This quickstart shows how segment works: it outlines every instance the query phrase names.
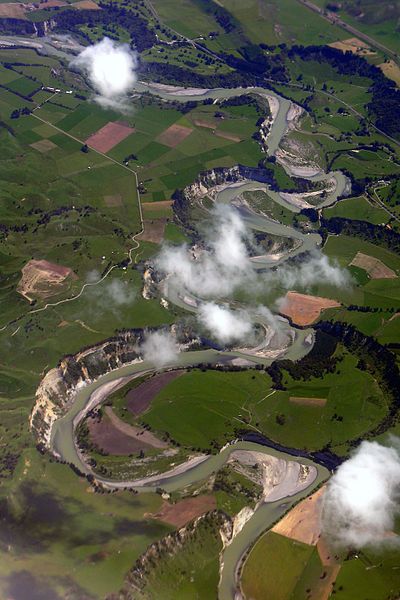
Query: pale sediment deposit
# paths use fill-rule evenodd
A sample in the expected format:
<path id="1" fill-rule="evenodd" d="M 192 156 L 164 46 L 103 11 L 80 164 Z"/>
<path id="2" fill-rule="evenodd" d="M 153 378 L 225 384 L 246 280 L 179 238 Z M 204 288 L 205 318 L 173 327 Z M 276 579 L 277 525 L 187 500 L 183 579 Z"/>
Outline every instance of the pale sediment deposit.
<path id="1" fill-rule="evenodd" d="M 314 466 L 303 465 L 295 461 L 289 461 L 259 452 L 238 450 L 234 450 L 230 455 L 229 462 L 233 464 L 234 468 L 250 479 L 263 486 L 263 502 L 274 502 L 285 497 L 294 495 L 310 486 L 317 476 L 317 470 Z"/>

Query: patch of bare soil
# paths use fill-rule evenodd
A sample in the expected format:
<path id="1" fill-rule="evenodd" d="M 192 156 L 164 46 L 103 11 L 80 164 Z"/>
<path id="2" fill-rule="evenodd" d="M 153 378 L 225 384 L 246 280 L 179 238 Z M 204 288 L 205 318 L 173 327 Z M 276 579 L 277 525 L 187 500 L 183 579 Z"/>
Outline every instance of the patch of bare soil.
<path id="1" fill-rule="evenodd" d="M 158 375 L 156 375 L 150 378 L 137 387 L 129 391 L 126 396 L 128 410 L 134 415 L 138 416 L 144 413 L 148 408 L 155 397 L 167 384 L 183 374 L 185 370 L 175 370 L 173 371 L 167 371 Z"/>
<path id="2" fill-rule="evenodd" d="M 400 86 L 400 69 L 398 65 L 392 60 L 387 60 L 389 61 L 378 65 L 378 66 L 388 78 L 392 79 L 396 83 L 399 88 Z"/>
<path id="3" fill-rule="evenodd" d="M 372 279 L 392 279 L 397 277 L 397 275 L 393 270 L 386 266 L 383 262 L 376 258 L 362 253 L 358 251 L 356 255 L 353 259 L 350 264 L 351 265 L 358 267 L 366 271 Z"/>
<path id="4" fill-rule="evenodd" d="M 346 39 L 329 44 L 329 46 L 345 52 L 349 51 L 355 54 L 363 56 L 372 55 L 376 54 L 368 45 L 367 43 L 355 37 Z"/>
<path id="5" fill-rule="evenodd" d="M 298 504 L 283 517 L 271 530 L 276 533 L 303 543 L 311 545 L 316 545 L 320 539 L 321 531 L 320 519 L 322 506 L 322 499 L 325 487 L 322 487 L 316 492 Z"/>
<path id="6" fill-rule="evenodd" d="M 0 18 L 9 18 L 20 19 L 26 20 L 26 9 L 24 5 L 16 2 L 17 3 L 0 3 Z"/>
<path id="7" fill-rule="evenodd" d="M 150 219 L 145 218 L 143 222 L 144 226 L 144 232 L 139 236 L 141 240 L 155 243 L 159 244 L 163 241 L 164 237 L 165 227 L 168 219 L 164 218 Z"/>
<path id="8" fill-rule="evenodd" d="M 51 140 L 45 139 L 43 139 L 38 141 L 31 144 L 30 145 L 31 147 L 35 149 L 41 153 L 46 153 L 53 149 L 57 147 Z"/>
<path id="9" fill-rule="evenodd" d="M 172 200 L 163 200 L 165 201 L 146 202 L 142 202 L 142 208 L 146 214 L 146 212 L 152 213 L 151 212 L 169 208 L 173 205 L 174 201 Z"/>
<path id="10" fill-rule="evenodd" d="M 101 8 L 97 3 L 92 0 L 81 0 L 72 4 L 73 8 L 75 8 L 79 10 L 101 10 Z"/>
<path id="11" fill-rule="evenodd" d="M 177 146 L 192 133 L 193 129 L 188 127 L 176 124 L 173 124 L 159 135 L 156 139 L 160 143 L 171 148 L 175 148 Z"/>
<path id="12" fill-rule="evenodd" d="M 37 260 L 31 259 L 22 269 L 22 276 L 17 288 L 17 292 L 24 296 L 30 302 L 36 297 L 43 299 L 53 296 L 61 292 L 67 280 L 77 279 L 76 274 L 69 268 L 43 260 Z"/>
<path id="13" fill-rule="evenodd" d="M 129 424 L 121 420 L 112 410 L 111 406 L 106 406 L 104 411 L 112 424 L 120 433 L 137 441 L 139 440 L 143 443 L 154 448 L 164 449 L 168 448 L 168 444 L 146 429 Z"/>
<path id="14" fill-rule="evenodd" d="M 164 501 L 162 506 L 159 512 L 151 515 L 154 518 L 162 521 L 179 528 L 184 526 L 189 522 L 207 512 L 215 510 L 217 506 L 215 497 L 212 495 L 203 495 L 190 498 L 184 499 L 174 504 Z"/>
<path id="15" fill-rule="evenodd" d="M 62 7 L 68 5 L 68 3 L 61 0 L 41 0 L 40 4 L 39 5 L 39 9 L 56 8 Z"/>
<path id="16" fill-rule="evenodd" d="M 289 400 L 291 402 L 299 405 L 310 406 L 320 407 L 324 407 L 328 399 L 324 398 L 302 397 L 290 397 Z"/>
<path id="17" fill-rule="evenodd" d="M 96 416 L 95 418 L 89 418 L 87 421 L 91 440 L 99 449 L 111 455 L 128 455 L 133 454 L 149 449 L 151 446 L 145 443 L 141 437 L 131 437 L 122 432 L 107 418 L 103 418 L 99 421 Z"/>
<path id="18" fill-rule="evenodd" d="M 220 131 L 216 131 L 215 134 L 218 137 L 229 140 L 230 141 L 236 142 L 240 142 L 241 140 L 241 138 L 239 136 L 225 132 Z"/>
<path id="19" fill-rule="evenodd" d="M 106 153 L 109 151 L 134 132 L 135 130 L 125 123 L 115 122 L 109 122 L 93 134 L 86 139 L 86 144 L 101 153 Z M 82 3 L 78 2 L 73 5 L 75 7 Z M 82 0 L 85 2 L 89 2 L 92 0 Z"/>
<path id="20" fill-rule="evenodd" d="M 332 299 L 298 293 L 293 291 L 288 291 L 280 306 L 280 312 L 291 319 L 293 323 L 303 326 L 311 324 L 318 318 L 323 310 L 334 307 L 339 307 L 340 303 Z"/>
<path id="21" fill-rule="evenodd" d="M 199 119 L 195 119 L 193 122 L 197 127 L 201 127 L 211 129 L 215 129 L 216 125 L 214 122 L 207 121 Z"/>

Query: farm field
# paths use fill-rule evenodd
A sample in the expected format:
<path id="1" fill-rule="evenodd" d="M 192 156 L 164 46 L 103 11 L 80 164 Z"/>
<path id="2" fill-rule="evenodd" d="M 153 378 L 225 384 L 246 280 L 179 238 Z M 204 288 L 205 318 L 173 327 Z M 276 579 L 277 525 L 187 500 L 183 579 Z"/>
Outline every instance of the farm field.
<path id="1" fill-rule="evenodd" d="M 357 369 L 358 360 L 339 346 L 336 355 L 342 357 L 337 364 L 334 373 L 326 373 L 322 378 L 310 377 L 307 381 L 293 380 L 288 374 L 284 379 L 285 391 L 277 391 L 269 397 L 251 407 L 254 420 L 266 436 L 284 445 L 298 447 L 309 450 L 315 450 L 329 444 L 333 450 L 371 429 L 383 418 L 387 411 L 387 405 L 384 394 L 370 375 Z M 319 402 L 311 402 L 314 397 Z"/>
<path id="2" fill-rule="evenodd" d="M 335 588 L 336 596 L 344 600 L 350 600 L 352 592 L 350 591 L 355 584 L 360 594 L 367 594 L 373 600 L 382 600 L 392 593 L 398 593 L 399 587 L 396 573 L 398 562 L 398 552 L 389 549 L 364 550 L 359 558 L 355 558 L 349 561 L 344 562 L 337 578 Z M 372 569 L 368 568 L 373 564 L 379 564 L 378 568 Z"/>
<path id="3" fill-rule="evenodd" d="M 279 600 L 285 600 L 304 597 L 307 589 L 312 589 L 318 585 L 320 577 L 324 569 L 319 557 L 316 547 L 292 540 L 272 532 L 268 532 L 258 540 L 246 561 L 242 573 L 242 588 L 246 598 L 257 600 L 272 598 Z"/>
<path id="4" fill-rule="evenodd" d="M 222 447 L 234 434 L 234 430 L 247 425 L 249 406 L 270 392 L 270 379 L 266 374 L 249 371 L 234 373 L 223 373 L 216 371 L 203 372 L 196 369 L 169 383 L 154 399 L 150 408 L 143 416 L 143 421 L 156 431 L 168 432 L 171 437 L 184 446 L 205 449 Z M 175 418 L 179 413 L 180 419 Z"/>
<path id="5" fill-rule="evenodd" d="M 396 254 L 384 248 L 379 247 L 369 242 L 343 235 L 329 236 L 324 248 L 324 253 L 328 256 L 336 259 L 341 266 L 346 267 L 351 275 L 352 280 L 346 288 L 333 290 L 331 286 L 321 285 L 314 291 L 320 295 L 337 299 L 347 305 L 353 304 L 358 306 L 371 307 L 379 311 L 396 310 L 400 299 L 400 293 L 399 274 L 400 262 Z M 384 265 L 383 272 L 390 274 L 391 279 L 373 279 L 365 268 L 351 265 L 358 253 L 370 257 L 366 262 L 373 264 L 375 259 Z M 354 315 L 354 318 L 363 320 L 376 319 L 376 315 L 367 315 L 361 316 Z"/>
<path id="6" fill-rule="evenodd" d="M 272 45 L 281 43 L 318 44 L 325 44 L 345 36 L 344 32 L 332 26 L 327 26 L 319 16 L 310 12 L 298 2 L 294 4 L 288 0 L 281 1 L 275 0 L 271 2 L 257 2 L 253 0 L 245 6 L 238 0 L 224 0 L 223 5 L 240 23 L 246 36 L 255 43 L 261 42 Z M 300 33 L 298 26 L 299 20 L 304 23 Z"/>
<path id="7" fill-rule="evenodd" d="M 312 378 L 308 382 L 295 381 L 289 377 L 284 382 L 287 391 L 271 392 L 269 375 L 257 372 L 225 373 L 214 371 L 193 370 L 168 383 L 155 397 L 140 421 L 149 426 L 154 433 L 163 436 L 167 432 L 170 437 L 184 447 L 202 450 L 217 449 L 233 437 L 236 429 L 249 428 L 263 433 L 268 437 L 284 445 L 313 450 L 321 448 L 328 443 L 339 446 L 371 428 L 382 419 L 387 410 L 384 396 L 369 374 L 356 369 L 357 360 L 341 349 L 342 360 L 338 363 L 335 373 L 325 375 L 322 380 Z M 117 400 L 121 417 L 125 420 L 129 413 L 122 409 L 121 400 Z M 317 403 L 311 402 L 312 398 L 323 399 Z M 207 427 L 201 427 L 198 423 L 207 423 Z M 302 428 L 297 427 L 299 422 L 303 424 Z"/>
<path id="8" fill-rule="evenodd" d="M 379 259 L 390 268 L 397 272 L 400 270 L 400 260 L 398 256 L 390 251 L 359 239 L 343 235 L 329 237 L 324 247 L 324 252 L 329 256 L 335 256 L 341 265 L 348 265 L 355 256 L 357 252 L 362 252 Z"/>
<path id="9" fill-rule="evenodd" d="M 377 225 L 387 223 L 390 217 L 385 210 L 370 202 L 364 197 L 344 199 L 338 203 L 334 207 L 323 210 L 325 218 L 342 217 L 350 219 L 356 219 L 370 222 Z"/>

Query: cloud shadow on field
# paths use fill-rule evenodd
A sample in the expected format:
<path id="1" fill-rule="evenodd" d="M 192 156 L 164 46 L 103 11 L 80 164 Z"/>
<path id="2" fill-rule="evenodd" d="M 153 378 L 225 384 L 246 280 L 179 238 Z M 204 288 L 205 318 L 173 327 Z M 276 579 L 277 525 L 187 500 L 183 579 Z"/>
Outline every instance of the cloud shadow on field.
<path id="1" fill-rule="evenodd" d="M 24 570 L 12 572 L 6 579 L 6 597 L 15 600 L 63 600 L 58 594 L 49 584 L 46 580 L 36 578 L 31 572 Z"/>

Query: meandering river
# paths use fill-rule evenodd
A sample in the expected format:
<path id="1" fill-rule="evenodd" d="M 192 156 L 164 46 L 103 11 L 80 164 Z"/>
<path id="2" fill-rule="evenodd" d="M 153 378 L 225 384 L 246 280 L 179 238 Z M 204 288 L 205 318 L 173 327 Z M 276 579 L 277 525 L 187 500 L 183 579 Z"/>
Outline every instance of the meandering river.
<path id="1" fill-rule="evenodd" d="M 219 596 L 220 600 L 233 600 L 237 587 L 237 567 L 248 547 L 253 544 L 260 534 L 271 527 L 296 502 L 310 494 L 312 490 L 329 476 L 329 472 L 324 466 L 304 457 L 298 457 L 254 442 L 236 441 L 217 454 L 194 461 L 174 474 L 162 474 L 156 477 L 133 481 L 118 481 L 96 475 L 96 479 L 109 489 L 122 489 L 127 487 L 142 492 L 154 491 L 160 487 L 170 493 L 205 479 L 223 467 L 234 450 L 256 451 L 289 461 L 293 461 L 316 467 L 316 477 L 306 489 L 276 501 L 262 503 L 223 552 Z M 87 475 L 92 472 L 77 448 L 74 431 L 78 424 L 95 405 L 102 403 L 112 391 L 125 384 L 132 378 L 151 372 L 152 366 L 143 361 L 132 365 L 127 365 L 109 373 L 79 390 L 71 407 L 65 416 L 54 423 L 51 439 L 51 448 L 61 459 L 72 464 Z M 214 350 L 182 353 L 174 366 L 181 367 L 208 362 L 215 363 L 233 355 L 238 357 L 240 353 L 221 353 Z M 109 386 L 116 381 L 116 387 Z M 106 390 L 102 395 L 102 388 Z"/>
<path id="2" fill-rule="evenodd" d="M 151 491 L 161 487 L 169 493 L 205 479 L 220 469 L 227 461 L 233 450 L 251 450 L 316 467 L 316 479 L 305 489 L 278 501 L 262 503 L 223 552 L 219 596 L 220 600 L 233 600 L 237 589 L 237 568 L 242 556 L 251 544 L 295 503 L 300 499 L 310 494 L 313 489 L 329 476 L 329 471 L 323 465 L 304 457 L 298 457 L 255 442 L 235 441 L 217 454 L 192 461 L 172 471 L 155 477 L 132 481 L 116 481 L 95 475 L 96 479 L 108 488 L 115 489 L 130 487 L 140 492 Z M 67 413 L 53 424 L 51 436 L 51 450 L 63 460 L 74 465 L 88 475 L 91 471 L 76 445 L 75 430 L 88 411 L 105 400 L 110 393 L 133 378 L 151 372 L 155 367 L 143 361 L 121 367 L 101 377 L 97 381 L 79 389 Z M 253 92 L 265 96 L 272 96 L 276 101 L 274 119 L 268 135 L 268 154 L 274 155 L 288 127 L 288 114 L 293 104 L 271 91 L 261 88 L 248 88 L 204 90 L 186 90 L 165 86 L 137 83 L 134 90 L 139 93 L 149 91 L 166 99 L 184 102 L 189 100 L 222 99 Z M 273 258 L 266 256 L 253 258 L 253 262 L 263 268 L 274 266 L 301 252 L 319 247 L 322 241 L 318 234 L 306 234 L 257 213 L 243 205 L 239 209 L 250 228 L 296 240 L 295 249 L 285 251 Z M 183 353 L 167 368 L 179 368 L 207 363 L 217 363 L 236 358 L 246 359 L 250 363 L 269 364 L 274 360 L 241 352 L 220 352 L 215 349 Z M 231 202 L 245 191 L 264 190 L 276 202 L 294 212 L 298 212 L 299 208 L 282 198 L 277 192 L 273 192 L 265 185 L 255 181 L 247 181 L 238 184 L 226 185 L 215 197 L 216 202 Z M 295 339 L 285 355 L 295 361 L 306 354 L 310 347 L 306 341 L 312 330 L 296 330 Z M 347 181 L 342 173 L 335 172 L 311 177 L 322 181 L 334 177 L 336 182 L 335 188 L 319 206 L 332 205 L 346 188 Z M 172 291 L 167 298 L 171 301 L 190 309 L 189 304 Z"/>

